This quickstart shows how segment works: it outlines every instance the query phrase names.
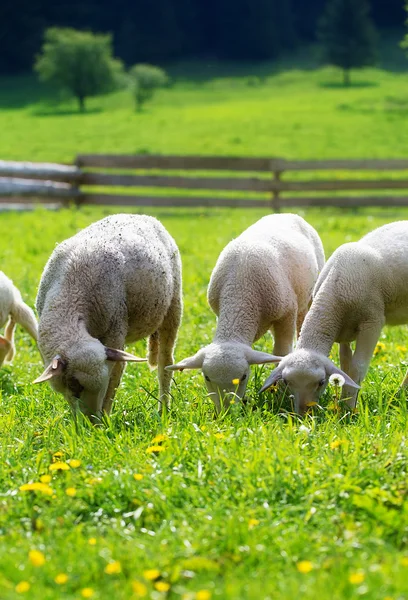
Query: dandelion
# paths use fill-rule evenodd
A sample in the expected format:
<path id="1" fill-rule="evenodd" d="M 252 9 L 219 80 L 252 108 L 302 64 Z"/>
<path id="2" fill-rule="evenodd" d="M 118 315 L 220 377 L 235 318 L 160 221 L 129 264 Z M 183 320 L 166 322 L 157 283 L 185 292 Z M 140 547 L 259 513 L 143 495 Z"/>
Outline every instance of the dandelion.
<path id="1" fill-rule="evenodd" d="M 121 573 L 122 569 L 121 564 L 119 561 L 114 561 L 107 564 L 104 570 L 105 573 L 109 575 L 117 574 Z"/>
<path id="2" fill-rule="evenodd" d="M 210 600 L 211 598 L 211 592 L 207 590 L 200 590 L 196 593 L 195 600 Z"/>
<path id="3" fill-rule="evenodd" d="M 97 542 L 96 538 L 93 537 L 88 539 L 88 544 L 92 546 L 95 546 Z"/>
<path id="4" fill-rule="evenodd" d="M 303 433 L 307 435 L 309 435 L 311 431 L 311 429 L 304 425 L 301 425 L 298 430 L 299 433 Z"/>
<path id="5" fill-rule="evenodd" d="M 307 560 L 303 560 L 303 561 L 298 562 L 296 566 L 298 571 L 303 574 L 307 574 L 313 570 L 313 563 Z"/>
<path id="6" fill-rule="evenodd" d="M 138 473 L 134 473 L 136 474 L 133 474 L 133 478 L 137 481 L 141 481 L 143 478 L 143 474 Z"/>
<path id="7" fill-rule="evenodd" d="M 94 591 L 93 588 L 87 587 L 88 588 L 84 588 L 81 590 L 81 594 L 83 598 L 90 598 L 94 595 Z"/>
<path id="8" fill-rule="evenodd" d="M 65 462 L 54 462 L 49 466 L 49 470 L 52 471 L 66 471 L 70 470 L 70 466 Z"/>
<path id="9" fill-rule="evenodd" d="M 397 345 L 396 348 L 397 351 L 400 352 L 407 352 L 407 347 L 401 345 Z"/>
<path id="10" fill-rule="evenodd" d="M 155 583 L 154 586 L 157 591 L 165 593 L 166 592 L 170 589 L 170 584 L 166 582 L 162 581 L 159 581 Z"/>
<path id="11" fill-rule="evenodd" d="M 342 441 L 340 440 L 336 440 L 330 443 L 330 448 L 333 449 L 337 449 L 342 443 Z"/>
<path id="12" fill-rule="evenodd" d="M 363 583 L 365 576 L 363 572 L 359 571 L 360 572 L 351 573 L 349 577 L 349 582 L 352 584 L 357 585 Z"/>
<path id="13" fill-rule="evenodd" d="M 50 483 L 52 479 L 51 475 L 45 474 L 40 477 L 40 482 L 43 483 L 47 484 Z"/>
<path id="14" fill-rule="evenodd" d="M 29 559 L 29 560 L 33 566 L 38 567 L 43 566 L 46 561 L 44 554 L 41 551 L 37 550 L 31 550 L 28 555 Z"/>
<path id="15" fill-rule="evenodd" d="M 220 433 L 216 433 L 215 432 L 214 437 L 218 439 L 222 439 L 226 437 L 225 436 L 223 433 L 219 432 Z"/>
<path id="16" fill-rule="evenodd" d="M 146 449 L 146 453 L 150 454 L 153 453 L 158 453 L 164 451 L 166 448 L 164 446 L 154 445 L 152 446 L 151 446 Z"/>
<path id="17" fill-rule="evenodd" d="M 376 355 L 385 350 L 386 346 L 385 344 L 381 342 L 377 342 L 377 343 L 374 350 L 374 355 Z"/>
<path id="18" fill-rule="evenodd" d="M 26 581 L 21 581 L 16 585 L 15 589 L 17 593 L 24 593 L 30 590 L 30 583 Z"/>
<path id="19" fill-rule="evenodd" d="M 76 468 L 80 467 L 81 463 L 81 461 L 77 459 L 70 459 L 68 462 L 70 467 L 72 468 Z"/>
<path id="20" fill-rule="evenodd" d="M 408 567 L 408 556 L 405 556 L 400 559 L 400 564 L 405 567 Z"/>
<path id="21" fill-rule="evenodd" d="M 66 495 L 71 496 L 69 497 L 74 497 L 76 494 L 76 488 L 72 487 L 70 487 L 65 490 Z"/>
<path id="22" fill-rule="evenodd" d="M 168 436 L 164 434 L 159 434 L 153 438 L 151 442 L 153 444 L 158 444 L 167 440 L 168 438 Z"/>
<path id="23" fill-rule="evenodd" d="M 63 456 L 63 452 L 62 451 L 58 451 L 53 454 L 53 459 L 54 461 L 58 461 Z"/>
<path id="24" fill-rule="evenodd" d="M 145 597 L 147 594 L 147 588 L 145 584 L 141 582 L 137 581 L 133 581 L 131 585 L 132 585 L 132 589 L 134 594 L 139 598 Z"/>
<path id="25" fill-rule="evenodd" d="M 64 573 L 61 573 L 57 575 L 56 576 L 54 579 L 55 583 L 59 585 L 61 585 L 65 584 L 68 580 L 69 579 L 68 575 Z"/>
<path id="26" fill-rule="evenodd" d="M 160 571 L 157 569 L 149 569 L 143 571 L 143 576 L 146 580 L 153 581 L 159 578 L 160 576 Z"/>
<path id="27" fill-rule="evenodd" d="M 48 485 L 44 483 L 38 482 L 33 482 L 35 483 L 24 484 L 19 487 L 20 491 L 37 491 L 42 493 L 46 495 L 50 495 L 54 494 L 52 488 Z"/>
<path id="28" fill-rule="evenodd" d="M 345 383 L 345 379 L 341 374 L 333 373 L 329 378 L 329 384 L 330 384 L 336 387 L 343 387 Z"/>
<path id="29" fill-rule="evenodd" d="M 250 518 L 248 522 L 248 529 L 252 529 L 258 525 L 259 525 L 260 521 L 259 520 L 254 518 Z"/>
<path id="30" fill-rule="evenodd" d="M 240 379 L 238 378 L 236 378 L 232 380 L 232 384 L 235 385 L 239 385 L 240 381 Z"/>

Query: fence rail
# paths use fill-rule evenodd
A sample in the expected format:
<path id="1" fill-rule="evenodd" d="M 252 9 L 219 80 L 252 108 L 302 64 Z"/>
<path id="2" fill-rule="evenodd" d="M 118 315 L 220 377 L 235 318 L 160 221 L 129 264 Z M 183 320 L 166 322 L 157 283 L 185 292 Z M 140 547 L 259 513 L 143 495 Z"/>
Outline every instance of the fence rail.
<path id="1" fill-rule="evenodd" d="M 280 158 L 130 155 L 96 155 L 78 155 L 73 165 L 22 162 L 0 161 L 0 203 L 58 202 L 62 205 L 73 200 L 79 204 L 154 206 L 188 206 L 261 207 L 272 208 L 304 206 L 408 206 L 408 196 L 397 192 L 408 189 L 408 159 L 318 160 L 287 160 Z M 296 178 L 284 178 L 286 173 L 302 172 L 331 171 L 334 175 L 323 179 L 313 174 L 307 180 Z M 346 173 L 372 171 L 371 178 L 349 178 Z M 213 191 L 214 195 L 201 195 L 201 191 Z M 358 195 L 345 196 L 344 191 L 354 192 Z M 200 195 L 191 195 L 195 191 L 200 191 Z M 390 172 L 384 177 L 383 171 Z"/>

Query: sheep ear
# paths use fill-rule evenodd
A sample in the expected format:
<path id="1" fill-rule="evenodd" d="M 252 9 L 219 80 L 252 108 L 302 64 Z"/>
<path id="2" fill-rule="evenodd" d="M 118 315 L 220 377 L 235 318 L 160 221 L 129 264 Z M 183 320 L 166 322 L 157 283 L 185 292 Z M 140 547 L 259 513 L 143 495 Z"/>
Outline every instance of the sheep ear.
<path id="1" fill-rule="evenodd" d="M 328 376 L 335 374 L 341 375 L 343 377 L 345 381 L 345 385 L 346 385 L 355 389 L 359 389 L 362 387 L 353 381 L 346 373 L 335 365 L 330 361 L 328 368 L 326 368 L 326 372 Z"/>
<path id="2" fill-rule="evenodd" d="M 110 348 L 105 346 L 105 350 L 106 356 L 108 361 L 121 362 L 145 362 L 148 360 L 145 358 L 140 358 L 133 355 L 122 350 Z"/>
<path id="3" fill-rule="evenodd" d="M 282 379 L 282 370 L 279 366 L 274 369 L 274 370 L 269 377 L 268 377 L 260 391 L 260 393 L 264 392 L 265 391 L 269 388 L 273 386 L 277 383 Z"/>
<path id="4" fill-rule="evenodd" d="M 275 363 L 281 361 L 283 357 L 278 356 L 263 352 L 254 350 L 249 348 L 245 353 L 248 364 L 252 365 L 256 364 Z"/>
<path id="5" fill-rule="evenodd" d="M 194 355 L 185 359 L 180 362 L 176 364 L 166 366 L 165 369 L 171 371 L 175 371 L 177 370 L 182 371 L 185 369 L 198 369 L 202 368 L 204 360 L 205 354 L 204 350 L 200 350 Z"/>
<path id="6" fill-rule="evenodd" d="M 56 355 L 49 365 L 46 368 L 40 376 L 33 381 L 33 385 L 39 383 L 52 379 L 54 377 L 62 375 L 63 372 L 66 366 L 66 362 L 62 360 L 60 356 Z"/>

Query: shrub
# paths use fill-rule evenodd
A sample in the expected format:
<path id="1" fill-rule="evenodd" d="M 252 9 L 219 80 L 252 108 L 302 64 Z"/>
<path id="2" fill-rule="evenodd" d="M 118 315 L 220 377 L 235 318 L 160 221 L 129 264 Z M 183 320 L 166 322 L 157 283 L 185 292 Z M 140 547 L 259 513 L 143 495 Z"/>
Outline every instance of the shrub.
<path id="1" fill-rule="evenodd" d="M 164 70 L 158 67 L 146 64 L 137 64 L 130 69 L 130 74 L 137 110 L 141 110 L 144 104 L 151 99 L 158 88 L 163 87 L 168 84 L 168 77 Z"/>

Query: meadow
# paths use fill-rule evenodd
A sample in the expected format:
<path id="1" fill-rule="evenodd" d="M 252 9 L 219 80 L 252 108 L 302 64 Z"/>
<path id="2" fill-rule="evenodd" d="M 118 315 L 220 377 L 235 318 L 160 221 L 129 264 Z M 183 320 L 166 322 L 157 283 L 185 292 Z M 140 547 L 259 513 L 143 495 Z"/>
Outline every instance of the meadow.
<path id="1" fill-rule="evenodd" d="M 171 413 L 162 420 L 156 411 L 157 376 L 144 365 L 128 365 L 110 419 L 105 428 L 95 428 L 80 418 L 74 421 L 63 398 L 44 385 L 30 384 L 43 369 L 38 351 L 24 331 L 17 329 L 15 363 L 0 370 L 0 600 L 65 598 L 182 600 L 279 600 L 292 598 L 402 600 L 408 597 L 407 406 L 405 392 L 399 388 L 406 369 L 408 333 L 405 327 L 385 328 L 361 392 L 357 411 L 350 415 L 337 405 L 335 389 L 328 389 L 320 407 L 302 420 L 291 414 L 288 400 L 280 393 L 257 394 L 271 367 L 253 368 L 246 405 L 234 404 L 226 415 L 215 418 L 199 372 L 176 373 Z M 278 155 L 289 157 L 404 157 L 408 138 L 405 98 L 408 86 L 405 75 L 378 70 L 361 71 L 350 91 L 332 85 L 339 76 L 331 69 L 278 72 L 254 87 L 246 75 L 178 81 L 141 114 L 136 114 L 125 91 L 91 101 L 89 114 L 75 115 L 73 102 L 48 97 L 28 78 L 6 82 L 0 94 L 0 156 L 9 159 L 71 161 L 77 152 L 137 152 Z M 184 273 L 184 315 L 175 355 L 181 359 L 211 340 L 216 321 L 206 302 L 206 285 L 219 252 L 229 240 L 266 213 L 262 210 L 149 209 L 168 229 L 180 246 Z M 0 212 L 1 266 L 33 307 L 40 274 L 55 244 L 116 209 L 83 208 L 56 211 Z M 408 209 L 311 210 L 300 212 L 320 233 L 328 257 L 340 243 L 357 239 L 379 225 L 408 217 Z M 254 347 L 272 352 L 272 337 L 266 336 Z M 145 344 L 141 342 L 127 349 L 141 356 Z"/>

